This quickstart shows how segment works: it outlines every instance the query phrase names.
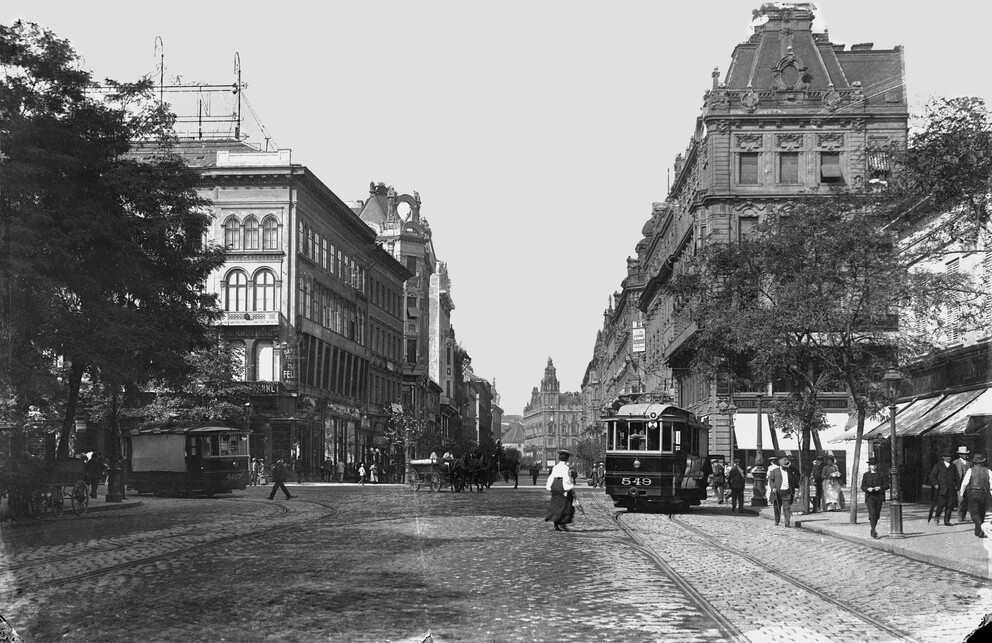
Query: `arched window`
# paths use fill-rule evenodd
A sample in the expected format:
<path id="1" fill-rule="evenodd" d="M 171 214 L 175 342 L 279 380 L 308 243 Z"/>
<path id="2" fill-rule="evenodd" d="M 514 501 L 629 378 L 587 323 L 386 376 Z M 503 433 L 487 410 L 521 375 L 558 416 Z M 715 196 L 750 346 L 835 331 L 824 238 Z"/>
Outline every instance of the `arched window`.
<path id="1" fill-rule="evenodd" d="M 234 270 L 228 274 L 226 281 L 225 298 L 224 306 L 226 311 L 235 312 L 242 312 L 247 311 L 247 276 L 242 270 Z"/>
<path id="2" fill-rule="evenodd" d="M 272 271 L 264 269 L 255 274 L 254 303 L 254 311 L 271 311 L 275 310 L 275 277 Z"/>
<path id="3" fill-rule="evenodd" d="M 262 250 L 275 250 L 279 248 L 278 231 L 278 223 L 275 217 L 271 216 L 267 216 L 262 223 Z"/>
<path id="4" fill-rule="evenodd" d="M 239 250 L 241 247 L 240 230 L 240 226 L 236 217 L 232 216 L 225 221 L 224 228 L 224 245 L 227 250 Z"/>
<path id="5" fill-rule="evenodd" d="M 255 344 L 256 357 L 255 362 L 256 367 L 255 380 L 260 381 L 276 381 L 274 353 L 273 343 L 270 341 L 260 341 Z"/>
<path id="6" fill-rule="evenodd" d="M 244 223 L 244 250 L 255 250 L 259 249 L 260 233 L 258 220 L 253 216 L 249 216 Z"/>

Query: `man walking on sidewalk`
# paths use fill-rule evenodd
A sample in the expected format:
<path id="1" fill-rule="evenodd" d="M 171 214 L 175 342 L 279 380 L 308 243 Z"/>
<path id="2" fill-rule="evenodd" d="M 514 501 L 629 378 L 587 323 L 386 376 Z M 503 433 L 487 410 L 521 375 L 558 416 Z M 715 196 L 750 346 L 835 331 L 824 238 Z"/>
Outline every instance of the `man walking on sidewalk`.
<path id="1" fill-rule="evenodd" d="M 935 464 L 930 474 L 929 479 L 934 497 L 934 505 L 938 524 L 943 512 L 944 518 L 943 525 L 951 526 L 950 518 L 956 502 L 961 479 L 957 476 L 957 469 L 951 462 L 952 454 L 946 452 L 942 457 L 942 461 Z"/>
<path id="2" fill-rule="evenodd" d="M 741 469 L 740 460 L 735 459 L 727 475 L 727 480 L 730 491 L 731 497 L 732 512 L 736 511 L 742 513 L 744 512 L 744 492 L 746 484 L 745 477 Z"/>
<path id="3" fill-rule="evenodd" d="M 963 481 L 964 478 L 971 465 L 969 458 L 970 452 L 966 446 L 959 446 L 957 453 L 958 457 L 952 463 L 957 471 L 959 481 Z M 966 518 L 968 510 L 968 500 L 965 494 L 958 498 L 959 504 L 959 522 L 964 522 Z"/>
<path id="4" fill-rule="evenodd" d="M 973 467 L 967 471 L 961 486 L 962 495 L 967 493 L 969 508 L 975 528 L 975 535 L 980 538 L 987 538 L 982 527 L 990 500 L 990 477 L 989 470 L 986 465 L 986 457 L 982 454 L 976 454 L 972 460 Z"/>
<path id="5" fill-rule="evenodd" d="M 791 460 L 787 457 L 780 457 L 779 466 L 771 468 L 768 479 L 772 495 L 775 519 L 775 524 L 779 525 L 780 519 L 784 514 L 785 528 L 791 528 L 791 506 L 794 492 L 798 484 L 798 480 L 791 466 Z"/>
<path id="6" fill-rule="evenodd" d="M 868 512 L 872 538 L 879 538 L 876 529 L 877 523 L 880 517 L 882 505 L 884 501 L 884 493 L 889 487 L 888 477 L 877 471 L 877 458 L 871 456 L 868 460 L 869 470 L 863 475 L 861 489 L 866 494 L 865 499 Z"/>

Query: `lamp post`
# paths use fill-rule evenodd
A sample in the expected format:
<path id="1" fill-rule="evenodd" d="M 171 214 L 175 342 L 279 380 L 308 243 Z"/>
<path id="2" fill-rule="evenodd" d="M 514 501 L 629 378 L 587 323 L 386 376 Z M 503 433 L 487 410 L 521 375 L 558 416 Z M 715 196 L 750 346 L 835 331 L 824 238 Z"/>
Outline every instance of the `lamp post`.
<path id="1" fill-rule="evenodd" d="M 752 469 L 753 485 L 753 493 L 751 501 L 751 507 L 762 507 L 768 504 L 765 487 L 766 481 L 767 470 L 764 465 L 764 461 L 762 449 L 762 410 L 763 392 L 759 392 L 756 397 L 757 415 L 756 463 Z"/>
<path id="2" fill-rule="evenodd" d="M 902 508 L 900 490 L 896 420 L 896 401 L 899 395 L 900 384 L 903 379 L 902 373 L 894 369 L 889 369 L 882 378 L 886 382 L 889 399 L 891 459 L 890 468 L 890 537 L 903 537 Z"/>

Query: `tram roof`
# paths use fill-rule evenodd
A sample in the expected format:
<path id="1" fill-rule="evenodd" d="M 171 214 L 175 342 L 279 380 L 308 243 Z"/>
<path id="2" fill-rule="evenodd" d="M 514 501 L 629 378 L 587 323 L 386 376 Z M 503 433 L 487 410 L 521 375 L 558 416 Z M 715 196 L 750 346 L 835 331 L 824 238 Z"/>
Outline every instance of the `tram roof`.
<path id="1" fill-rule="evenodd" d="M 650 418 L 659 417 L 664 415 L 684 417 L 690 416 L 690 413 L 678 407 L 671 405 L 655 403 L 647 403 L 645 404 L 629 404 L 621 406 L 615 413 L 613 417 L 643 417 Z"/>

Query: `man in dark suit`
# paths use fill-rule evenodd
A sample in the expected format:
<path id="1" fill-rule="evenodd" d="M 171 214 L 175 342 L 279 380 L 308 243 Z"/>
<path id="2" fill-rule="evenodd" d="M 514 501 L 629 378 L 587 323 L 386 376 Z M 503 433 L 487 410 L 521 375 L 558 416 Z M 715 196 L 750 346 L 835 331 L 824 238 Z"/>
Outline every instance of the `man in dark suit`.
<path id="1" fill-rule="evenodd" d="M 951 526 L 950 518 L 956 504 L 957 494 L 961 481 L 958 475 L 957 467 L 952 464 L 952 453 L 944 453 L 942 457 L 942 461 L 935 464 L 930 473 L 929 480 L 934 496 L 934 504 L 938 521 L 943 512 L 945 526 Z"/>
<path id="2" fill-rule="evenodd" d="M 727 481 L 730 489 L 731 497 L 732 511 L 744 513 L 744 492 L 746 484 L 746 479 L 741 467 L 740 460 L 734 459 L 733 464 L 727 475 Z"/>
<path id="3" fill-rule="evenodd" d="M 992 488 L 990 488 L 990 473 L 986 463 L 986 458 L 984 454 L 975 454 L 972 460 L 973 467 L 967 471 L 961 485 L 962 495 L 966 493 L 969 501 L 969 509 L 975 528 L 975 535 L 980 538 L 987 538 L 982 526 L 992 497 Z"/>
<path id="4" fill-rule="evenodd" d="M 816 513 L 820 508 L 823 496 L 823 476 L 822 472 L 824 465 L 824 461 L 822 457 L 818 456 L 814 458 L 811 472 L 815 491 L 815 495 L 811 500 L 811 506 L 810 513 Z"/>
<path id="5" fill-rule="evenodd" d="M 878 471 L 877 458 L 871 456 L 868 460 L 869 471 L 863 474 L 861 489 L 866 495 L 865 500 L 868 512 L 872 538 L 879 538 L 876 529 L 877 523 L 880 517 L 882 505 L 884 501 L 884 492 L 890 488 L 888 476 Z"/>

